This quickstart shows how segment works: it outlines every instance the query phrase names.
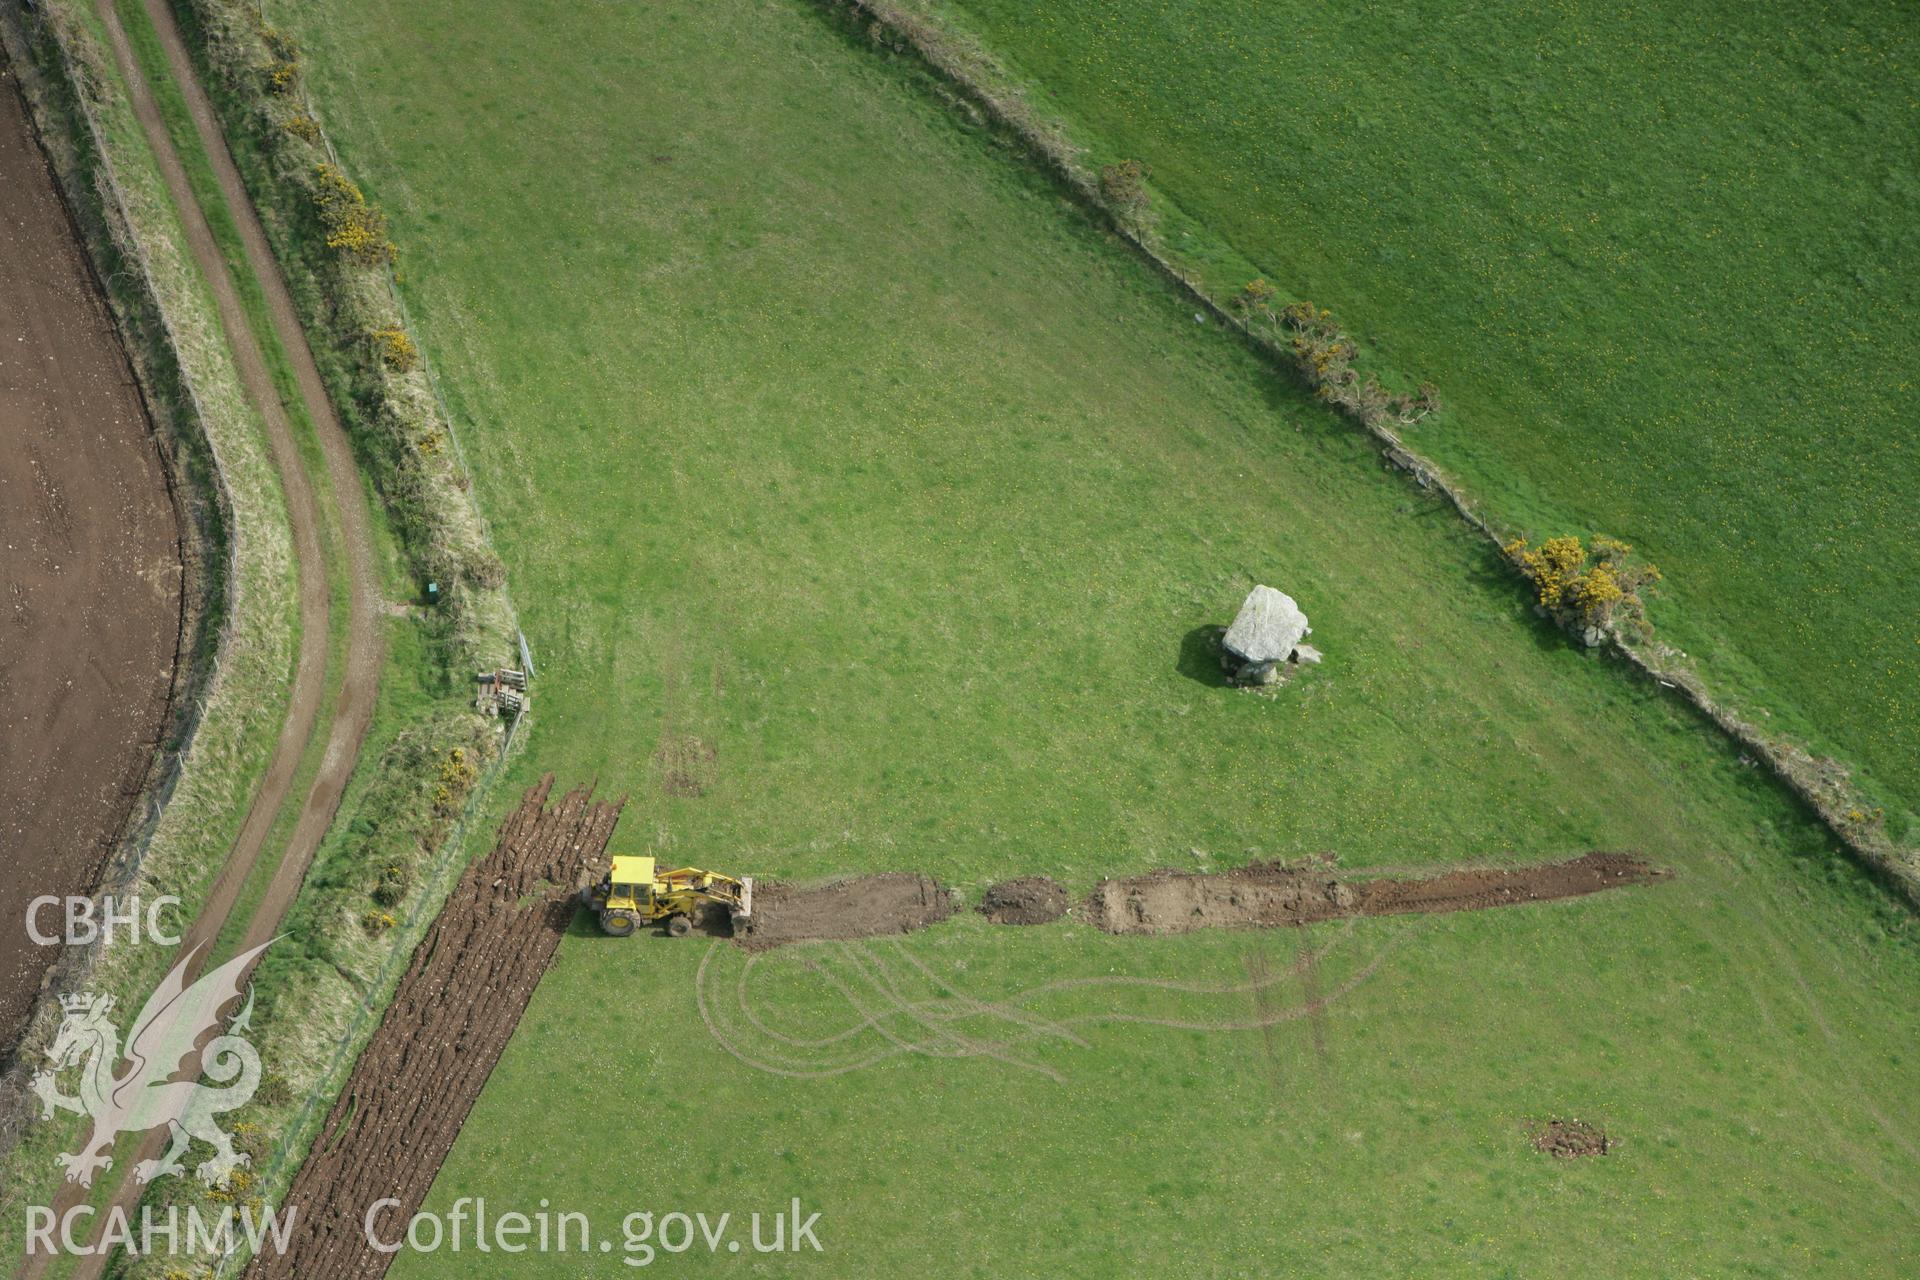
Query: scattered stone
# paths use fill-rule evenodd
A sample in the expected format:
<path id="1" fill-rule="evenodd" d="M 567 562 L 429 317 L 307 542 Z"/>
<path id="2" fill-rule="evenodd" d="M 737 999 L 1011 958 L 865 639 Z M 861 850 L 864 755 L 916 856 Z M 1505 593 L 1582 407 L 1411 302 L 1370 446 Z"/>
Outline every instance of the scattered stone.
<path id="1" fill-rule="evenodd" d="M 1319 665 L 1323 660 L 1323 655 L 1317 648 L 1310 645 L 1302 644 L 1297 646 L 1292 656 L 1295 663 Z"/>

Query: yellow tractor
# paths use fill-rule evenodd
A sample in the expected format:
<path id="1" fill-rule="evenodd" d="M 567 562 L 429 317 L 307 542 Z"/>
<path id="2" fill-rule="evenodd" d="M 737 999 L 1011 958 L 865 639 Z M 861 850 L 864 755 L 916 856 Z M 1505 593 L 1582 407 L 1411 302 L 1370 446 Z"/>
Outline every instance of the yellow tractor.
<path id="1" fill-rule="evenodd" d="M 691 867 L 659 871 L 653 857 L 619 855 L 612 857 L 610 870 L 597 886 L 583 892 L 584 905 L 596 911 L 603 932 L 620 938 L 633 934 L 643 923 L 664 923 L 669 935 L 684 938 L 699 925 L 713 925 L 722 911 L 738 932 L 744 932 L 752 910 L 753 878 L 736 878 Z"/>

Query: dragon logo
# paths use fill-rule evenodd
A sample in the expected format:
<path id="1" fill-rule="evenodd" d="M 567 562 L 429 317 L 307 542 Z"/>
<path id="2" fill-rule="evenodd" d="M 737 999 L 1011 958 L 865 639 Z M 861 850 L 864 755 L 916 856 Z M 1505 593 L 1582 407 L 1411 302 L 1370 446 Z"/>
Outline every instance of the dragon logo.
<path id="1" fill-rule="evenodd" d="M 251 986 L 245 988 L 246 1006 L 195 1055 L 195 1046 L 219 1026 L 221 1010 L 241 996 L 244 974 L 271 941 L 237 956 L 189 986 L 185 971 L 201 947 L 183 955 L 145 1004 L 129 1030 L 124 1050 L 111 1016 L 114 998 L 87 994 L 62 997 L 64 1019 L 47 1056 L 51 1065 L 35 1075 L 30 1088 L 41 1099 L 43 1119 L 65 1109 L 91 1118 L 91 1132 L 77 1152 L 57 1155 L 69 1181 L 89 1187 L 96 1173 L 112 1168 L 111 1152 L 119 1134 L 145 1132 L 165 1124 L 172 1143 L 159 1159 L 141 1161 L 134 1170 L 140 1183 L 183 1171 L 180 1159 L 195 1138 L 213 1147 L 215 1155 L 199 1164 L 198 1177 L 207 1186 L 223 1185 L 233 1170 L 249 1162 L 215 1118 L 250 1101 L 261 1079 L 260 1055 L 241 1034 L 248 1030 L 253 1004 Z M 79 1070 L 78 1097 L 60 1092 L 59 1075 L 77 1066 Z M 198 1071 L 188 1071 L 190 1054 L 197 1058 Z M 115 1074 L 124 1057 L 127 1069 Z"/>

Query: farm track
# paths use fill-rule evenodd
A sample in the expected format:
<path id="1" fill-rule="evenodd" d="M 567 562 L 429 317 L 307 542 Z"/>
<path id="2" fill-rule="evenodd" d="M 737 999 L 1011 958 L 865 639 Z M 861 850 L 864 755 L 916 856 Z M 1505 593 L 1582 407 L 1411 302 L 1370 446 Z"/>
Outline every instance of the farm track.
<path id="1" fill-rule="evenodd" d="M 21 925 L 31 898 L 91 894 L 139 792 L 168 721 L 185 617 L 181 525 L 152 425 L 104 298 L 36 138 L 6 54 L 0 51 L 0 438 L 0 542 L 5 558 L 0 682 L 14 692 L 0 711 L 0 836 L 10 855 L 9 871 L 0 893 L 0 1031 L 0 1061 L 11 1059 L 58 948 L 34 945 Z"/>
<path id="2" fill-rule="evenodd" d="M 198 136 L 241 237 L 249 270 L 261 285 L 275 334 L 293 369 L 302 402 L 313 423 L 326 466 L 343 544 L 348 590 L 347 653 L 325 750 L 284 856 L 239 946 L 242 951 L 267 941 L 275 933 L 340 802 L 373 713 L 384 650 L 380 619 L 385 612 L 378 579 L 367 493 L 346 432 L 329 397 L 293 301 L 254 206 L 230 154 L 215 111 L 200 82 L 167 0 L 145 0 L 144 6 L 191 113 Z M 242 312 L 227 324 L 229 334 L 238 329 L 255 370 L 243 373 L 252 390 L 256 373 L 262 380 L 257 390 L 286 421 Z M 195 222 L 207 237 L 193 236 L 197 261 L 204 250 L 218 264 L 218 247 L 195 205 Z M 117 57 L 130 52 L 118 21 L 109 20 Z M 164 123 L 142 113 L 142 124 L 151 140 L 157 127 L 164 138 Z M 168 148 L 173 170 L 184 183 L 177 156 Z M 112 13 L 111 0 L 98 0 L 103 17 Z"/>
<path id="3" fill-rule="evenodd" d="M 345 661 L 319 763 L 264 896 L 249 917 L 239 950 L 254 947 L 274 936 L 340 803 L 373 713 L 384 649 L 379 620 L 381 608 L 366 495 L 348 439 L 328 397 L 286 286 L 165 0 L 145 4 L 243 243 L 247 264 L 265 296 L 274 332 L 291 364 L 327 468 L 343 549 L 348 587 Z M 111 0 L 95 3 L 133 108 L 177 211 L 195 262 L 208 283 L 246 394 L 266 423 L 269 448 L 285 492 L 299 570 L 300 643 L 286 718 L 263 780 L 201 913 L 182 938 L 182 954 L 217 937 L 227 923 L 286 802 L 327 700 L 324 686 L 332 597 L 323 552 L 321 502 L 301 460 L 291 424 L 214 235 Z M 94 1221 L 104 1224 L 113 1206 L 133 1213 L 143 1188 L 124 1174 Z M 90 1280 L 104 1273 L 108 1254 L 99 1250 L 82 1256 L 70 1273 L 77 1280 Z M 165 1126 L 154 1128 L 121 1170 L 158 1155 L 167 1137 Z M 18 1274 L 25 1280 L 44 1275 L 52 1256 L 29 1255 Z M 52 1208 L 59 1214 L 82 1202 L 86 1193 L 68 1184 Z M 189 981 L 203 966 L 190 965 Z"/>
<path id="4" fill-rule="evenodd" d="M 246 1280 L 382 1276 L 393 1256 L 368 1249 L 361 1218 L 370 1204 L 389 1195 L 400 1201 L 386 1222 L 404 1225 L 420 1206 L 577 910 L 572 890 L 583 870 L 599 866 L 622 804 L 593 803 L 586 787 L 569 793 L 551 809 L 545 806 L 554 779 L 549 774 L 504 822 L 494 851 L 469 867 L 416 951 L 392 1001 L 290 1188 L 282 1208 L 297 1213 L 291 1249 L 254 1258 Z"/>

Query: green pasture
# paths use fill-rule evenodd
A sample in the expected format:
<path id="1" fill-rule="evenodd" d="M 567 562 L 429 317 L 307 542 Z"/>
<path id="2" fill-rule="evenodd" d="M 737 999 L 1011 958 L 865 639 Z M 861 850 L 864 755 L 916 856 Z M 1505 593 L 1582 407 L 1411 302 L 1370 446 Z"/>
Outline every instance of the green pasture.
<path id="1" fill-rule="evenodd" d="M 1678 872 L 1670 883 L 1551 906 L 1264 935 L 1114 940 L 1072 923 L 1016 932 L 966 918 L 903 941 L 780 952 L 753 970 L 728 946 L 570 937 L 461 1139 L 429 1203 L 484 1193 L 494 1211 L 581 1210 L 610 1232 L 632 1210 L 747 1213 L 798 1197 L 820 1213 L 827 1254 L 788 1260 L 813 1274 L 1897 1274 L 1911 1269 L 1920 1177 L 1915 945 L 1906 921 L 1762 775 L 1658 691 L 1561 642 L 1459 522 L 1092 230 L 1015 159 L 957 124 L 924 85 L 804 2 L 558 6 L 305 0 L 269 10 L 302 40 L 316 100 L 348 167 L 391 216 L 409 308 L 453 413 L 537 660 L 536 733 L 516 780 L 547 771 L 629 796 L 620 847 L 770 877 L 922 869 L 973 895 L 1003 875 L 1048 872 L 1082 892 L 1103 875 L 1331 851 L 1348 868 L 1555 857 L 1590 847 L 1635 847 Z M 1299 597 L 1328 660 L 1271 697 L 1221 687 L 1207 637 L 1257 580 Z M 626 1275 L 620 1255 L 405 1255 L 394 1275 Z M 1561 1165 L 1528 1150 L 1524 1125 L 1554 1114 L 1601 1119 L 1621 1140 L 1615 1157 Z M 1240 989 L 1185 993 L 1128 983 L 1029 989 L 1099 975 Z M 1270 1030 L 1175 1030 L 1160 1021 L 1275 1022 Z M 715 1270 L 784 1269 L 770 1257 L 720 1255 Z M 1333 996 L 1320 1019 L 1284 1016 L 1314 991 Z M 1301 945 L 1327 945 L 1313 973 L 1288 976 Z M 900 1041 L 921 1048 L 828 1075 Z"/>
<path id="2" fill-rule="evenodd" d="M 1251 271 L 1337 312 L 1367 346 L 1377 367 L 1438 384 L 1448 411 L 1414 430 L 1414 439 L 1502 515 L 1538 536 L 1594 530 L 1628 538 L 1669 574 L 1654 619 L 1724 695 L 1772 711 L 1767 722 L 1861 767 L 1900 831 L 1920 837 L 1920 594 L 1898 548 L 1920 545 L 1920 465 L 1913 409 L 1920 345 L 1920 21 L 1912 7 L 1883 1 L 1741 6 L 1567 2 L 1316 4 L 1279 0 L 908 0 L 980 36 L 1103 161 L 1139 157 L 1172 203 L 1169 244 L 1228 293 Z"/>

